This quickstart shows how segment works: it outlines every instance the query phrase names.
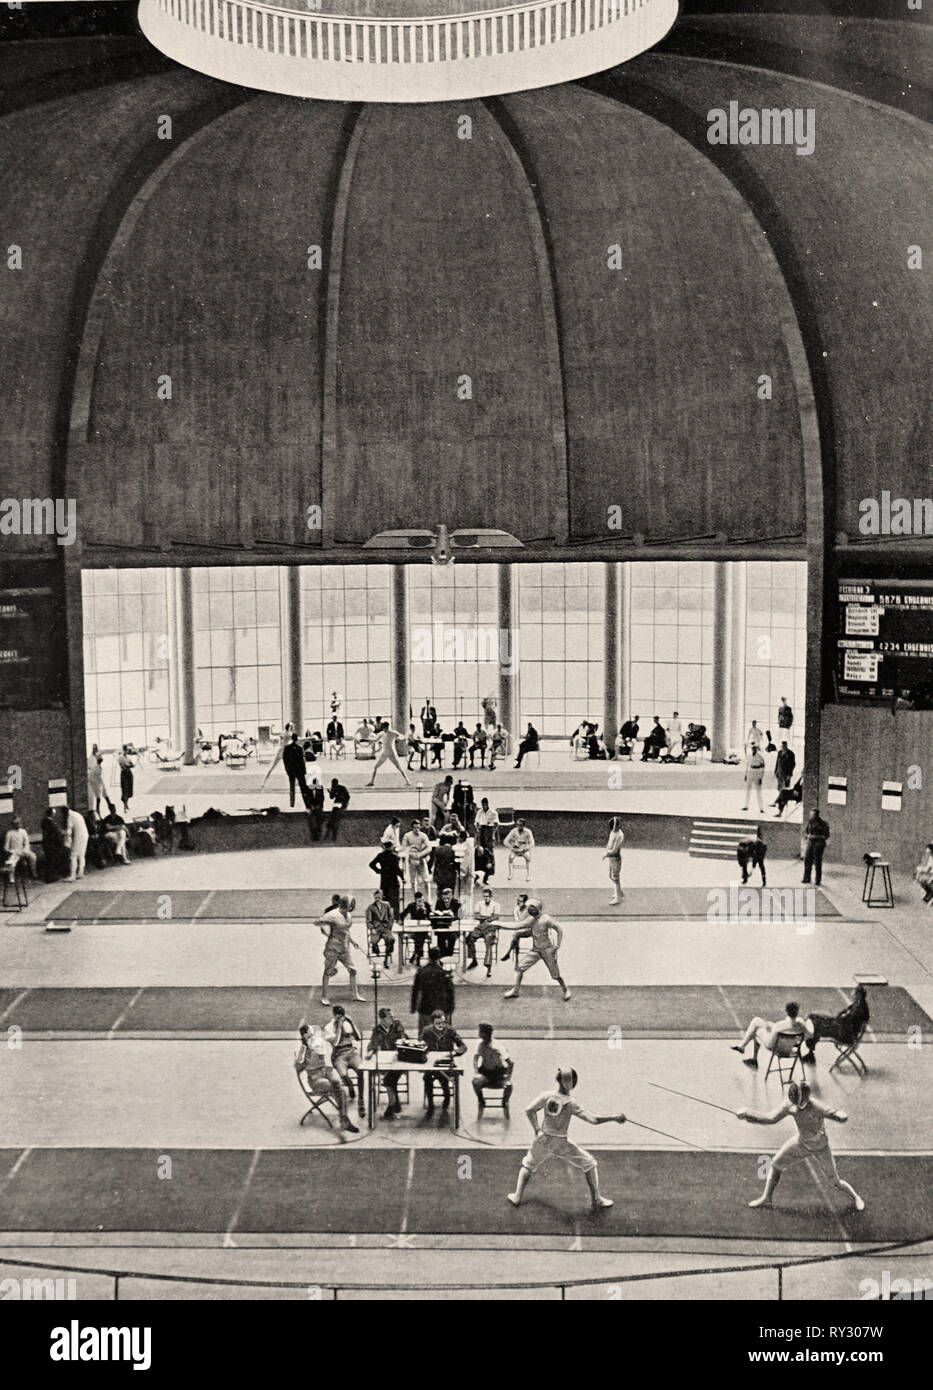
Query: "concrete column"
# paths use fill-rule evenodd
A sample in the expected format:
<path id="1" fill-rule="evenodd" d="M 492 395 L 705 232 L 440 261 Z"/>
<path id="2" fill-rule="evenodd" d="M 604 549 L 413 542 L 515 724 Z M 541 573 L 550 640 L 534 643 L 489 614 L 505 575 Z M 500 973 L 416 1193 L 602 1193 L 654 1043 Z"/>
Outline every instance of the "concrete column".
<path id="1" fill-rule="evenodd" d="M 730 704 L 732 649 L 732 567 L 728 562 L 716 561 L 714 567 L 713 673 L 713 700 L 711 738 L 711 756 L 714 761 L 723 761 L 728 750 L 731 735 Z"/>
<path id="2" fill-rule="evenodd" d="M 745 671 L 746 649 L 747 570 L 745 562 L 732 562 L 731 623 L 731 661 L 729 707 L 731 735 L 731 744 L 742 753 L 747 724 L 745 706 Z"/>
<path id="3" fill-rule="evenodd" d="M 611 751 L 620 722 L 620 613 L 621 603 L 620 580 L 620 565 L 616 562 L 603 562 L 604 604 L 604 623 L 603 644 L 604 666 L 602 730 L 607 747 Z"/>
<path id="4" fill-rule="evenodd" d="M 402 734 L 406 734 L 409 726 L 409 639 L 407 617 L 407 572 L 403 563 L 392 566 L 390 610 L 391 648 L 391 716 L 395 726 Z"/>
<path id="5" fill-rule="evenodd" d="M 619 661 L 618 700 L 620 723 L 633 715 L 631 685 L 631 568 L 628 562 L 618 564 L 620 590 L 619 623 L 620 642 Z"/>
<path id="6" fill-rule="evenodd" d="M 166 605 L 168 651 L 167 655 L 169 711 L 169 735 L 172 745 L 183 753 L 187 752 L 183 739 L 181 711 L 181 695 L 179 683 L 179 639 L 177 582 L 179 571 L 167 567 L 163 572 L 165 601 Z"/>
<path id="7" fill-rule="evenodd" d="M 520 638 L 516 648 L 513 635 L 519 631 L 518 581 L 516 568 L 508 564 L 499 564 L 498 569 L 498 617 L 500 633 L 507 633 L 512 661 L 507 668 L 500 660 L 498 691 L 498 721 L 509 734 L 513 754 L 517 748 L 522 726 L 519 677 L 521 648 Z"/>
<path id="8" fill-rule="evenodd" d="M 194 633 L 192 572 L 190 568 L 183 568 L 177 571 L 176 608 L 177 638 L 177 673 L 179 700 L 179 747 L 183 750 L 185 764 L 193 763 L 193 748 L 196 731 Z"/>
<path id="9" fill-rule="evenodd" d="M 303 646 L 303 618 L 301 596 L 301 566 L 291 565 L 279 569 L 280 617 L 280 655 L 282 678 L 282 721 L 292 723 L 300 736 L 304 731 L 302 650 Z"/>

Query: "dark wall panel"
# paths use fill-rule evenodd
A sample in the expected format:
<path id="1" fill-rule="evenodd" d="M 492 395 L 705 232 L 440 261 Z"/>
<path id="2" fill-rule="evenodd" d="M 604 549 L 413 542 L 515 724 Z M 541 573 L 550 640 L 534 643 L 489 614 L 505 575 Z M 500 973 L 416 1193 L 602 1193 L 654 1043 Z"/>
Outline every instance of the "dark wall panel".
<path id="1" fill-rule="evenodd" d="M 887 709 L 828 707 L 823 710 L 822 745 L 821 806 L 833 829 L 831 843 L 832 857 L 855 863 L 865 851 L 878 850 L 900 869 L 910 872 L 919 861 L 921 849 L 933 836 L 933 712 L 899 711 L 894 716 Z M 903 782 L 902 811 L 881 810 L 882 781 Z M 826 802 L 827 778 L 832 775 L 848 777 L 846 806 L 829 806 Z M 920 769 L 922 786 L 912 789 L 907 786 L 910 768 Z"/>
<path id="2" fill-rule="evenodd" d="M 608 536 L 606 505 L 622 506 L 622 533 L 657 537 L 714 534 L 761 537 L 803 534 L 802 456 L 796 394 L 780 327 L 780 305 L 761 255 L 743 221 L 744 206 L 719 173 L 684 141 L 649 117 L 591 92 L 556 87 L 543 99 L 536 93 L 507 98 L 505 104 L 516 123 L 540 182 L 557 273 L 559 315 L 565 366 L 573 534 L 589 538 Z M 781 499 L 780 521 L 753 503 L 763 478 Z M 766 372 L 774 379 L 774 400 L 757 399 L 758 376 Z M 608 248 L 620 245 L 622 269 L 608 269 Z"/>
<path id="3" fill-rule="evenodd" d="M 380 529 L 396 526 L 497 525 L 526 538 L 555 534 L 555 499 L 566 482 L 555 460 L 541 291 L 528 215 L 499 128 L 479 103 L 463 103 L 451 108 L 368 108 L 350 193 L 340 294 L 337 351 L 338 458 L 336 537 L 341 542 L 361 541 Z M 472 140 L 457 139 L 457 120 L 462 113 L 473 118 Z M 457 379 L 471 376 L 473 400 L 457 399 Z"/>

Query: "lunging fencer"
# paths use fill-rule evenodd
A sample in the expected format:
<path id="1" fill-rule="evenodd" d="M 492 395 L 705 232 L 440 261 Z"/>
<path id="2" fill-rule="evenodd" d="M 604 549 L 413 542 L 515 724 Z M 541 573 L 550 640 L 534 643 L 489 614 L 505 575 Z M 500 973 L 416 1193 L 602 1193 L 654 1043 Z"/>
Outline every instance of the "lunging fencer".
<path id="1" fill-rule="evenodd" d="M 504 994 L 503 998 L 510 999 L 519 997 L 524 974 L 540 960 L 545 964 L 551 976 L 561 986 L 564 1002 L 570 1001 L 571 995 L 570 990 L 560 974 L 557 953 L 563 940 L 563 930 L 551 917 L 543 912 L 543 905 L 540 899 L 529 899 L 525 906 L 526 916 L 520 920 L 519 925 L 511 939 L 508 954 L 514 951 L 516 956 L 516 976 L 514 986 Z M 531 945 L 523 956 L 519 957 L 518 944 L 521 939 L 531 937 Z M 551 932 L 556 935 L 556 942 L 552 940 Z"/>
<path id="2" fill-rule="evenodd" d="M 787 1167 L 810 1158 L 815 1160 L 830 1183 L 851 1197 L 857 1211 L 864 1211 L 865 1203 L 850 1184 L 839 1176 L 825 1129 L 825 1119 L 831 1119 L 844 1124 L 849 1117 L 845 1111 L 830 1108 L 812 1098 L 808 1084 L 792 1082 L 788 1087 L 785 1103 L 768 1115 L 744 1109 L 736 1111 L 737 1117 L 751 1123 L 768 1125 L 775 1124 L 788 1117 L 793 1118 L 798 1132 L 774 1154 L 762 1194 L 747 1204 L 753 1208 L 771 1208 L 773 1192 Z"/>
<path id="3" fill-rule="evenodd" d="M 371 779 L 364 785 L 373 786 L 379 769 L 384 763 L 389 762 L 399 771 L 407 786 L 411 785 L 410 780 L 398 757 L 396 746 L 397 741 L 402 739 L 403 735 L 389 724 L 385 724 L 381 731 L 381 739 L 378 753 L 374 765 Z"/>

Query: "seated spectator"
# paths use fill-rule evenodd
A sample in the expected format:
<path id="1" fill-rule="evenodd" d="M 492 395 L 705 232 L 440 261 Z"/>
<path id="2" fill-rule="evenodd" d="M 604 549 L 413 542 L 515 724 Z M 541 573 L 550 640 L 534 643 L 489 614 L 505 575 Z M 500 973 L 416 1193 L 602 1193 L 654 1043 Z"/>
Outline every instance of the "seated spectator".
<path id="1" fill-rule="evenodd" d="M 660 722 L 659 716 L 655 714 L 653 726 L 646 737 L 643 744 L 642 761 L 658 758 L 662 749 L 667 747 L 667 734 Z"/>
<path id="2" fill-rule="evenodd" d="M 316 757 L 320 757 L 323 753 L 324 749 L 324 740 L 320 731 L 314 731 L 310 736 L 306 733 L 306 738 L 310 744 L 310 750 Z"/>
<path id="3" fill-rule="evenodd" d="M 474 768 L 475 754 L 479 753 L 481 760 L 481 767 L 485 767 L 485 762 L 488 740 L 488 734 L 482 725 L 478 721 L 472 735 L 472 740 L 469 750 L 469 766 Z"/>
<path id="4" fill-rule="evenodd" d="M 417 736 L 414 723 L 409 725 L 407 740 L 407 764 L 408 770 L 412 770 L 413 759 L 418 756 L 420 770 L 426 770 L 426 759 L 427 747 L 425 742 Z"/>
<path id="5" fill-rule="evenodd" d="M 497 938 L 501 910 L 499 902 L 494 898 L 490 887 L 485 887 L 474 909 L 476 926 L 465 938 L 468 952 L 469 962 L 467 969 L 477 968 L 476 942 L 482 938 L 485 950 L 484 956 L 487 978 L 491 976 L 493 946 Z"/>
<path id="6" fill-rule="evenodd" d="M 391 968 L 395 939 L 392 929 L 394 918 L 392 907 L 380 888 L 375 888 L 372 902 L 367 906 L 365 916 L 370 949 L 373 958 L 379 959 L 379 942 L 385 942 L 385 968 Z"/>
<path id="7" fill-rule="evenodd" d="M 928 843 L 920 862 L 916 867 L 914 877 L 923 890 L 924 902 L 933 902 L 933 843 Z"/>
<path id="8" fill-rule="evenodd" d="M 347 1087 L 350 1099 L 354 1099 L 354 1085 L 350 1073 L 355 1075 L 358 1093 L 358 1108 L 361 1115 L 365 1113 L 365 1107 L 361 1061 L 357 1045 L 361 1040 L 361 1035 L 355 1024 L 340 1004 L 332 1008 L 333 1017 L 324 1030 L 324 1042 L 331 1044 L 331 1063 L 342 1083 Z"/>
<path id="9" fill-rule="evenodd" d="M 378 1052 L 396 1052 L 399 1042 L 407 1037 L 404 1026 L 394 1018 L 390 1007 L 379 1008 L 378 1021 L 372 1031 L 366 1054 L 368 1060 Z M 391 1070 L 381 1074 L 388 1098 L 388 1104 L 382 1118 L 392 1121 L 401 1111 L 398 1088 L 401 1072 Z"/>
<path id="10" fill-rule="evenodd" d="M 3 872 L 12 880 L 20 861 L 27 866 L 30 878 L 35 879 L 37 858 L 31 847 L 28 831 L 23 826 L 19 816 L 14 816 L 4 838 L 3 846 L 4 858 Z"/>
<path id="11" fill-rule="evenodd" d="M 639 714 L 622 723 L 615 741 L 616 756 L 627 756 L 631 758 L 634 750 L 634 746 L 639 736 Z"/>
<path id="12" fill-rule="evenodd" d="M 355 735 L 355 740 L 360 743 L 373 741 L 373 733 L 367 718 L 364 717 L 357 729 Z"/>
<path id="13" fill-rule="evenodd" d="M 504 1048 L 493 1045 L 493 1025 L 481 1023 L 478 1029 L 480 1039 L 473 1060 L 475 1074 L 471 1081 L 481 1111 L 485 1106 L 483 1091 L 488 1088 L 503 1089 L 503 1104 L 507 1105 L 512 1092 L 511 1076 L 513 1069 L 513 1064 Z"/>
<path id="14" fill-rule="evenodd" d="M 514 826 L 505 837 L 504 844 L 509 851 L 508 866 L 508 880 L 512 879 L 512 869 L 515 861 L 523 862 L 526 867 L 526 878 L 530 877 L 530 871 L 531 853 L 535 845 L 534 837 L 522 818 L 518 818 Z"/>
<path id="15" fill-rule="evenodd" d="M 452 888 L 446 886 L 438 897 L 431 918 L 432 925 L 435 929 L 437 944 L 441 957 L 453 955 L 459 934 L 457 930 L 443 930 L 442 928 L 460 920 L 461 905 L 458 899 L 454 897 Z"/>
<path id="16" fill-rule="evenodd" d="M 516 769 L 520 767 L 523 759 L 529 752 L 539 752 L 539 736 L 537 731 L 531 723 L 529 723 L 524 738 L 520 741 L 517 759 L 515 765 Z"/>
<path id="17" fill-rule="evenodd" d="M 855 987 L 852 1002 L 835 1016 L 815 1014 L 808 1015 L 804 1022 L 806 1037 L 802 1059 L 808 1063 L 815 1063 L 815 1048 L 820 1039 L 826 1037 L 834 1039 L 846 1045 L 855 1044 L 869 1020 L 870 1015 L 865 985 L 860 984 Z"/>
<path id="18" fill-rule="evenodd" d="M 434 1010 L 431 1023 L 423 1029 L 422 1039 L 427 1044 L 429 1056 L 438 1053 L 447 1054 L 452 1063 L 454 1057 L 462 1056 L 467 1050 L 465 1043 L 453 1027 L 447 1021 L 442 1010 Z M 443 1097 L 443 1110 L 448 1110 L 450 1102 L 450 1092 L 449 1079 L 440 1067 L 435 1072 L 429 1071 L 425 1072 L 425 1095 L 427 1102 L 427 1115 L 434 1113 L 434 1079 L 439 1081 Z"/>
<path id="19" fill-rule="evenodd" d="M 493 851 L 485 846 L 482 842 L 477 842 L 474 854 L 475 881 L 482 880 L 482 885 L 487 885 L 491 876 L 495 873 L 495 859 Z"/>
<path id="20" fill-rule="evenodd" d="M 802 773 L 791 789 L 783 788 L 779 791 L 776 803 L 777 809 L 775 818 L 781 818 L 787 804 L 801 803 L 803 794 L 803 778 Z"/>
<path id="21" fill-rule="evenodd" d="M 429 933 L 431 912 L 422 892 L 417 890 L 412 901 L 406 906 L 401 915 L 402 928 L 405 929 L 405 923 L 411 924 L 408 929 L 412 933 L 413 949 L 409 964 L 421 965 L 425 941 Z M 425 930 L 416 930 L 422 924 Z"/>
<path id="22" fill-rule="evenodd" d="M 604 741 L 598 732 L 598 725 L 590 723 L 588 727 L 586 743 L 589 760 L 606 760 L 608 755 Z"/>
<path id="23" fill-rule="evenodd" d="M 110 852 L 113 862 L 120 861 L 124 863 L 130 862 L 127 850 L 127 843 L 128 835 L 125 822 L 114 807 L 102 823 L 103 838 Z"/>
<path id="24" fill-rule="evenodd" d="M 516 922 L 522 921 L 526 916 L 526 906 L 530 896 L 526 893 L 518 893 L 513 911 L 514 918 Z"/>
<path id="25" fill-rule="evenodd" d="M 745 1065 L 754 1068 L 758 1066 L 758 1054 L 761 1047 L 773 1053 L 777 1047 L 779 1035 L 788 1033 L 803 1036 L 806 1032 L 803 1022 L 798 1018 L 799 1006 L 797 1002 L 791 1001 L 786 1004 L 786 1016 L 778 1022 L 768 1022 L 757 1016 L 751 1020 L 740 1044 L 732 1045 L 732 1049 L 742 1054 Z M 744 1051 L 749 1042 L 753 1042 L 754 1050 L 752 1058 L 744 1058 Z"/>
<path id="26" fill-rule="evenodd" d="M 505 758 L 508 754 L 508 735 L 501 724 L 496 724 L 490 738 L 490 754 L 489 771 L 494 770 L 496 758 Z"/>
<path id="27" fill-rule="evenodd" d="M 311 1030 L 307 1024 L 299 1028 L 300 1046 L 294 1062 L 296 1072 L 304 1074 L 308 1090 L 313 1096 L 328 1096 L 337 1107 L 343 1129 L 355 1133 L 359 1132 L 349 1119 L 344 1091 L 335 1069 L 327 1065 L 324 1054 L 324 1043 L 319 1029 Z"/>

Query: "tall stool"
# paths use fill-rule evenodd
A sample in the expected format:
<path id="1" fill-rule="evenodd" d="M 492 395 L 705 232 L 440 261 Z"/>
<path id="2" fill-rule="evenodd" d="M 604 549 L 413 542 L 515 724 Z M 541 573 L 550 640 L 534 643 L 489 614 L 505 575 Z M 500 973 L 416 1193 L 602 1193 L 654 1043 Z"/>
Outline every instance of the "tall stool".
<path id="1" fill-rule="evenodd" d="M 863 885 L 862 901 L 870 908 L 894 908 L 894 899 L 889 862 L 883 860 L 878 852 L 868 852 L 863 856 L 866 869 Z M 877 894 L 875 888 L 876 876 L 881 873 L 881 891 Z"/>
<path id="2" fill-rule="evenodd" d="M 3 910 L 18 911 L 22 910 L 29 905 L 24 866 L 24 860 L 19 860 L 11 871 L 3 874 L 2 906 Z M 11 888 L 13 890 L 15 901 L 11 903 L 9 897 Z"/>

